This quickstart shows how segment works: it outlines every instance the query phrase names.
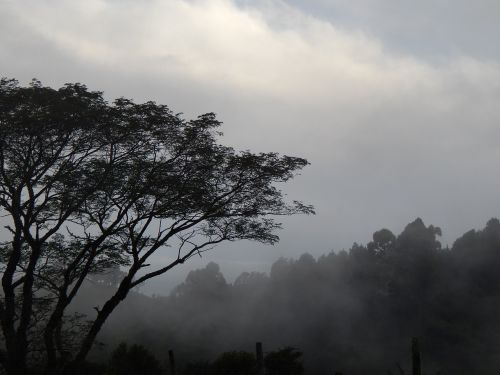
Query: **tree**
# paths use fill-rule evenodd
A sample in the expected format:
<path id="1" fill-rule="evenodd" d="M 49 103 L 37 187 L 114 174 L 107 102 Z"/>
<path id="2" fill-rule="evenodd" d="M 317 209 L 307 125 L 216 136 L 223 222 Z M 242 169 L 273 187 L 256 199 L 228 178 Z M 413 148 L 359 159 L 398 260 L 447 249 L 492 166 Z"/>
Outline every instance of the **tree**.
<path id="1" fill-rule="evenodd" d="M 392 249 L 393 249 L 396 241 L 396 237 L 390 230 L 386 229 L 382 229 L 373 233 L 373 241 L 368 244 L 367 247 L 369 250 L 374 252 L 378 254 L 384 255 L 385 254 Z"/>
<path id="2" fill-rule="evenodd" d="M 287 203 L 275 184 L 286 182 L 308 163 L 305 159 L 269 153 L 236 152 L 231 148 L 217 143 L 220 123 L 212 112 L 187 122 L 164 105 L 149 102 L 141 104 L 122 98 L 107 103 L 101 92 L 89 91 L 83 84 L 68 84 L 56 90 L 34 81 L 27 87 L 21 87 L 16 80 L 2 79 L 0 83 L 0 207 L 6 226 L 1 247 L 3 299 L 0 304 L 0 317 L 5 349 L 0 352 L 0 362 L 8 374 L 25 374 L 29 367 L 43 365 L 47 374 L 64 373 L 84 360 L 103 324 L 132 288 L 151 278 L 162 274 L 224 241 L 251 240 L 273 244 L 279 239 L 275 232 L 280 226 L 272 216 L 314 212 L 312 207 L 297 201 Z M 118 266 L 125 271 L 114 293 L 96 312 L 87 325 L 76 317 L 68 317 L 65 312 L 88 276 Z M 171 262 L 155 268 L 148 260 L 157 251 L 169 251 Z M 80 333 L 73 335 L 76 325 Z"/>
<path id="3" fill-rule="evenodd" d="M 194 270 L 190 271 L 186 278 L 185 282 L 179 285 L 170 293 L 173 298 L 181 298 L 187 296 L 190 298 L 194 298 L 198 300 L 209 299 L 220 299 L 227 290 L 228 286 L 224 277 L 220 270 L 219 265 L 213 262 L 209 262 L 205 268 L 203 269 Z"/>

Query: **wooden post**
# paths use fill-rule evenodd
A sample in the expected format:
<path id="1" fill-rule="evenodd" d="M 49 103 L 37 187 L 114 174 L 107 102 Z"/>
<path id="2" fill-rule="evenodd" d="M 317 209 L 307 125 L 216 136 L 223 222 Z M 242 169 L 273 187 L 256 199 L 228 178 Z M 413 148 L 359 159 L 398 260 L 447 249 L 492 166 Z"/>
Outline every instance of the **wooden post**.
<path id="1" fill-rule="evenodd" d="M 170 375 L 176 375 L 175 361 L 174 354 L 173 350 L 169 350 L 168 353 L 169 359 L 169 363 Z"/>
<path id="2" fill-rule="evenodd" d="M 258 375 L 264 375 L 264 364 L 263 349 L 262 344 L 261 342 L 257 342 L 256 345 L 256 357 L 257 363 Z"/>
<path id="3" fill-rule="evenodd" d="M 421 356 L 419 346 L 418 338 L 414 337 L 412 340 L 412 370 L 413 370 L 412 374 L 415 375 L 421 375 Z"/>

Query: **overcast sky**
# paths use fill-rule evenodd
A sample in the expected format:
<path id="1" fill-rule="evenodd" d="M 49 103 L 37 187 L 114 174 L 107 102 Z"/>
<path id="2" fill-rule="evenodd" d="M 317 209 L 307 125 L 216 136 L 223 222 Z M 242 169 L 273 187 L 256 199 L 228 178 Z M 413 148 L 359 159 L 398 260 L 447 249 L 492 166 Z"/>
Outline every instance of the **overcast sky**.
<path id="1" fill-rule="evenodd" d="M 443 244 L 449 244 L 467 229 L 483 227 L 489 218 L 500 216 L 500 4 L 499 0 L 288 0 L 78 0 L 0 0 L 0 76 L 16 78 L 25 84 L 34 76 L 54 88 L 68 82 L 82 82 L 92 89 L 104 91 L 108 99 L 125 95 L 138 101 L 155 100 L 190 118 L 205 112 L 216 112 L 223 123 L 224 143 L 242 149 L 279 152 L 307 158 L 312 164 L 286 188 L 291 199 L 300 199 L 316 206 L 317 215 L 285 219 L 280 244 L 272 248 L 248 242 L 225 245 L 165 278 L 170 284 L 184 276 L 187 270 L 216 260 L 230 280 L 242 271 L 265 270 L 280 256 L 295 257 L 306 251 L 316 255 L 349 247 L 354 241 L 366 243 L 375 230 L 386 227 L 397 233 L 416 216 L 443 229 Z M 157 281 L 148 288 L 161 293 L 165 289 Z"/>

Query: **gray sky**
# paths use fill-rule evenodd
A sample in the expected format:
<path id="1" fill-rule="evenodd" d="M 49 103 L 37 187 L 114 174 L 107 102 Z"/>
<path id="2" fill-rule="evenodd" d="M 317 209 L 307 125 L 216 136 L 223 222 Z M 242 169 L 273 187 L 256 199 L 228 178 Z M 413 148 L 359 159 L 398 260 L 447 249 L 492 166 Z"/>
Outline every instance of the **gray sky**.
<path id="1" fill-rule="evenodd" d="M 33 76 L 54 87 L 67 82 L 82 82 L 112 98 L 125 95 L 138 101 L 152 100 L 169 105 L 174 112 L 183 112 L 187 118 L 213 110 L 224 123 L 224 142 L 242 150 L 271 151 L 306 157 L 312 164 L 286 188 L 290 197 L 316 205 L 317 216 L 286 218 L 279 246 L 267 247 L 252 243 L 236 243 L 223 246 L 166 277 L 167 287 L 156 281 L 147 288 L 161 293 L 182 277 L 192 267 L 201 267 L 209 261 L 217 261 L 229 279 L 246 270 L 267 270 L 278 256 L 294 257 L 306 251 L 314 255 L 349 247 L 355 241 L 366 243 L 373 232 L 385 226 L 397 233 L 417 216 L 444 229 L 443 243 L 450 243 L 467 229 L 482 227 L 489 218 L 500 216 L 500 25 L 500 3 L 496 0 L 397 0 L 250 0 L 78 0 L 0 0 L 0 75 L 15 78 L 26 84 Z"/>

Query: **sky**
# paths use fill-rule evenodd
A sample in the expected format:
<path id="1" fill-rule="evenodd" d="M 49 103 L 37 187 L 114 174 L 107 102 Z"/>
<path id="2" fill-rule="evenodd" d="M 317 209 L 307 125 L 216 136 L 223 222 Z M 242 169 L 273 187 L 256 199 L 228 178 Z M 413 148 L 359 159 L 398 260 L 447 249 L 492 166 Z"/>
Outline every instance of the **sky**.
<path id="1" fill-rule="evenodd" d="M 490 217 L 500 217 L 500 43 L 500 2 L 493 0 L 358 0 L 80 0 L 0 0 L 0 76 L 15 78 L 25 85 L 34 77 L 55 88 L 67 82 L 84 82 L 90 89 L 103 91 L 108 99 L 124 96 L 139 101 L 154 100 L 189 118 L 213 111 L 224 124 L 221 142 L 241 150 L 270 151 L 307 158 L 311 164 L 284 189 L 290 198 L 315 205 L 317 215 L 285 218 L 280 243 L 273 247 L 247 242 L 225 244 L 145 287 L 148 292 L 165 293 L 190 270 L 215 260 L 230 280 L 243 271 L 268 271 L 272 262 L 280 257 L 296 257 L 307 251 L 314 256 L 349 248 L 353 242 L 368 243 L 373 232 L 385 227 L 397 234 L 416 217 L 443 229 L 442 243 L 451 245 L 455 238 L 471 228 L 482 228 Z"/>

